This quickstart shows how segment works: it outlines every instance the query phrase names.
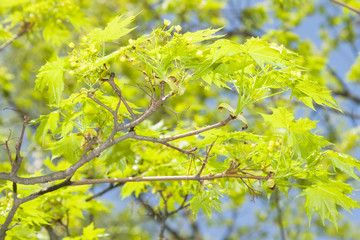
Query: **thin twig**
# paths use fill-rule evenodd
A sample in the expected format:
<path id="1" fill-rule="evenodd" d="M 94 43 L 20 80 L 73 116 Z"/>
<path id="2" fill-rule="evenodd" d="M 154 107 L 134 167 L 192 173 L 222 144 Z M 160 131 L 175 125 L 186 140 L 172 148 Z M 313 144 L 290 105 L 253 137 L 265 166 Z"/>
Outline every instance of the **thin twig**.
<path id="1" fill-rule="evenodd" d="M 12 176 L 16 175 L 16 174 L 19 169 L 21 165 L 22 159 L 23 159 L 21 155 L 21 148 L 25 131 L 28 121 L 29 123 L 30 118 L 29 116 L 18 110 L 10 108 L 4 108 L 6 109 L 14 111 L 19 113 L 23 115 L 24 117 L 23 124 L 19 140 L 16 144 L 15 148 L 16 150 L 16 156 L 14 161 L 13 161 L 11 174 Z"/>
<path id="2" fill-rule="evenodd" d="M 87 202 L 92 200 L 98 197 L 103 195 L 113 189 L 123 185 L 123 183 L 113 184 L 112 183 L 108 186 L 110 187 L 108 187 L 102 191 L 90 197 L 85 200 Z"/>
<path id="3" fill-rule="evenodd" d="M 356 103 L 360 103 L 360 98 L 354 95 L 348 91 L 345 90 L 343 91 L 332 90 L 332 93 L 336 95 L 342 96 L 350 99 L 356 102 Z"/>
<path id="4" fill-rule="evenodd" d="M 163 141 L 168 142 L 176 140 L 182 138 L 194 135 L 197 135 L 203 132 L 208 131 L 212 129 L 217 128 L 224 126 L 232 120 L 237 119 L 233 116 L 229 115 L 228 118 L 223 121 L 217 123 L 203 128 L 185 133 L 181 134 L 171 137 L 163 138 Z"/>
<path id="5" fill-rule="evenodd" d="M 146 119 L 150 117 L 167 99 L 174 95 L 174 93 L 172 92 L 161 98 L 158 101 L 154 102 L 152 101 L 150 104 L 149 108 L 140 116 L 134 120 L 127 124 L 120 126 L 117 130 L 117 131 L 121 131 L 123 130 L 132 128 L 136 126 L 142 122 Z"/>
<path id="6" fill-rule="evenodd" d="M 352 11 L 358 14 L 360 14 L 360 10 L 353 7 L 343 2 L 336 0 L 330 0 L 330 1 L 335 3 Z"/>
<path id="7" fill-rule="evenodd" d="M 34 25 L 34 23 L 32 22 L 24 22 L 18 33 L 13 36 L 0 46 L 0 52 L 6 47 L 12 43 L 15 40 L 23 35 L 27 32 L 31 30 Z"/>
<path id="8" fill-rule="evenodd" d="M 54 230 L 51 226 L 52 225 L 48 225 L 48 224 L 44 226 L 48 233 L 49 237 L 50 240 L 58 240 L 58 238 Z"/>
<path id="9" fill-rule="evenodd" d="M 235 119 L 233 116 L 229 115 L 230 116 L 226 119 L 222 121 L 206 127 L 196 130 L 190 131 L 186 133 L 181 134 L 170 137 L 162 138 L 151 137 L 143 136 L 135 134 L 131 137 L 134 139 L 140 140 L 153 142 L 157 143 L 161 143 L 163 144 L 167 142 L 173 141 L 179 139 L 190 136 L 197 135 L 203 132 L 208 131 L 212 129 L 217 128 L 224 126 L 230 122 L 230 121 Z"/>
<path id="10" fill-rule="evenodd" d="M 171 109 L 164 105 L 162 106 L 169 111 L 174 114 L 177 120 L 177 126 L 178 126 L 180 121 L 179 120 L 178 114 L 180 114 L 187 111 L 190 107 L 190 105 L 186 108 L 188 109 L 182 110 L 184 111 L 177 112 Z"/>
<path id="11" fill-rule="evenodd" d="M 104 108 L 112 114 L 114 115 L 114 111 L 109 107 L 107 106 L 95 97 L 94 96 L 95 92 L 91 91 L 93 92 L 90 91 L 88 92 L 87 93 L 87 97 L 88 97 L 98 104 Z"/>
<path id="12" fill-rule="evenodd" d="M 47 193 L 52 192 L 61 188 L 67 186 L 71 185 L 71 177 L 73 176 L 69 176 L 67 179 L 62 182 L 58 184 L 53 185 L 44 189 L 38 191 L 38 192 L 31 194 L 30 195 L 26 197 L 21 199 L 21 203 L 24 203 L 32 200 Z"/>
<path id="13" fill-rule="evenodd" d="M 9 140 L 10 142 L 11 133 L 11 129 L 8 137 L 8 138 L 5 142 L 5 146 L 8 154 L 9 160 L 11 164 L 12 169 L 14 166 L 13 160 L 12 158 L 11 151 L 8 145 Z"/>
<path id="14" fill-rule="evenodd" d="M 153 99 L 153 96 L 152 96 L 144 89 L 137 83 L 137 85 L 129 84 L 123 84 L 126 85 L 131 86 L 137 88 L 138 88 L 142 91 L 148 96 L 151 98 L 149 99 Z"/>
<path id="15" fill-rule="evenodd" d="M 75 181 L 70 184 L 73 185 L 90 185 L 94 184 L 113 183 L 139 182 L 143 182 L 166 181 L 182 181 L 180 180 L 189 181 L 194 181 L 213 180 L 223 178 L 231 178 L 250 179 L 254 179 L 258 180 L 267 179 L 267 176 L 246 175 L 234 174 L 228 174 L 224 172 L 223 173 L 211 174 L 198 176 L 196 175 L 186 176 L 188 175 L 170 176 L 153 176 L 139 177 L 135 177 L 104 179 L 91 179 Z"/>
<path id="16" fill-rule="evenodd" d="M 149 212 L 150 217 L 151 216 L 154 216 L 154 219 L 160 222 L 162 221 L 162 215 L 156 211 L 155 210 L 150 204 L 146 202 L 140 196 L 137 198 L 137 202 L 141 203 Z M 168 232 L 172 234 L 175 239 L 183 240 L 185 238 L 183 238 L 174 230 L 167 225 L 165 223 L 165 228 Z"/>
<path id="17" fill-rule="evenodd" d="M 185 194 L 184 199 L 181 205 L 175 210 L 169 213 L 169 216 L 176 214 L 178 212 L 183 209 L 188 207 L 189 205 L 190 207 L 190 204 L 186 204 L 185 206 L 185 204 L 187 200 L 188 195 L 186 195 Z"/>
<path id="18" fill-rule="evenodd" d="M 165 228 L 165 224 L 167 219 L 169 215 L 168 213 L 167 200 L 163 195 L 162 191 L 159 192 L 159 193 L 164 203 L 164 214 L 162 215 L 161 222 L 161 226 L 158 239 L 165 239 L 164 236 Z M 160 213 L 160 210 L 159 211 Z"/>
<path id="19" fill-rule="evenodd" d="M 187 150 L 182 149 L 172 145 L 168 143 L 162 143 L 166 146 L 174 149 L 182 153 L 189 155 L 197 155 L 194 153 L 197 149 L 198 148 L 194 148 Z"/>
<path id="20" fill-rule="evenodd" d="M 120 126 L 118 120 L 118 111 L 120 107 L 121 101 L 121 99 L 119 99 L 118 103 L 115 110 L 113 114 L 114 127 L 111 133 L 107 139 L 111 141 L 115 136 L 117 132 L 117 130 L 119 127 Z"/>
<path id="21" fill-rule="evenodd" d="M 110 84 L 114 91 L 118 96 L 124 104 L 126 108 L 130 114 L 133 120 L 136 119 L 136 116 L 127 102 L 122 95 L 121 91 L 115 83 L 114 81 L 115 75 L 113 72 L 110 75 L 109 79 L 106 81 Z"/>
<path id="22" fill-rule="evenodd" d="M 203 161 L 201 162 L 203 162 L 201 167 L 199 171 L 196 176 L 200 176 L 202 172 L 205 168 L 208 162 L 209 155 L 211 151 L 212 147 L 213 147 L 217 139 L 215 139 L 210 146 Z"/>

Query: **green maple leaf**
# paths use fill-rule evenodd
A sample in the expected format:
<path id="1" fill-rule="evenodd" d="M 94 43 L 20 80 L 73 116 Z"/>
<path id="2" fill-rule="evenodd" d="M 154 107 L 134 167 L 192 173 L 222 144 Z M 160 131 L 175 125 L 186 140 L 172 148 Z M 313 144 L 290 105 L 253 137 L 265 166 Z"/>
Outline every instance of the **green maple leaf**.
<path id="1" fill-rule="evenodd" d="M 107 27 L 103 30 L 98 28 L 89 33 L 87 36 L 93 43 L 97 43 L 107 41 L 112 41 L 118 39 L 132 31 L 134 28 L 128 29 L 130 28 L 126 28 L 135 18 L 137 16 L 131 16 L 127 18 L 123 19 L 125 18 L 122 16 L 116 16 L 112 21 L 108 23 Z"/>
<path id="2" fill-rule="evenodd" d="M 266 122 L 271 123 L 271 125 L 277 128 L 289 128 L 291 123 L 294 121 L 294 117 L 292 113 L 287 110 L 288 109 L 281 107 L 283 108 L 272 108 L 270 109 L 274 112 L 273 113 L 272 115 L 261 114 Z"/>
<path id="3" fill-rule="evenodd" d="M 314 151 L 318 151 L 322 149 L 320 148 L 332 144 L 327 141 L 321 136 L 311 133 L 311 130 L 316 127 L 316 122 L 308 119 L 300 119 L 296 121 L 292 113 L 285 108 L 271 108 L 274 114 L 270 115 L 262 114 L 264 121 L 270 123 L 274 127 L 279 129 L 280 128 L 286 129 L 285 136 L 288 145 L 293 148 L 299 157 L 305 158 Z"/>
<path id="4" fill-rule="evenodd" d="M 305 77 L 295 83 L 292 87 L 292 95 L 296 96 L 299 100 L 303 101 L 303 103 L 314 110 L 313 101 L 318 104 L 321 105 L 327 106 L 335 109 L 341 112 L 341 109 L 339 109 L 338 105 L 334 98 L 331 96 L 330 91 L 324 86 L 315 81 L 312 81 Z"/>
<path id="5" fill-rule="evenodd" d="M 329 182 L 325 183 L 320 182 L 305 189 L 300 195 L 306 198 L 305 208 L 309 219 L 309 223 L 310 225 L 311 219 L 315 212 L 318 212 L 322 220 L 323 224 L 325 219 L 327 219 L 331 222 L 337 227 L 337 214 L 338 216 L 337 206 L 341 207 L 348 211 L 351 208 L 360 208 L 357 202 L 353 200 L 345 194 L 351 194 L 352 190 L 353 190 L 350 185 L 337 181 L 330 180 Z"/>
<path id="6" fill-rule="evenodd" d="M 47 115 L 41 115 L 39 119 L 35 121 L 32 121 L 31 124 L 35 124 L 39 122 L 41 123 L 37 129 L 35 137 L 40 140 L 45 140 L 45 136 L 48 132 L 49 130 L 53 133 L 58 126 L 59 118 L 59 113 L 58 111 L 54 111 Z"/>
<path id="7" fill-rule="evenodd" d="M 285 68 L 290 65 L 294 65 L 294 63 L 290 62 L 291 59 L 295 59 L 296 54 L 292 52 L 281 46 L 274 46 L 263 40 L 258 38 L 250 38 L 244 45 L 244 49 L 247 54 L 253 59 L 254 59 L 259 66 L 264 69 L 264 64 L 270 64 L 284 69 Z"/>
<path id="8" fill-rule="evenodd" d="M 35 82 L 35 89 L 39 90 L 40 91 L 44 91 L 47 86 L 47 91 L 50 102 L 51 103 L 58 103 L 61 99 L 61 95 L 63 91 L 64 87 L 64 75 L 63 77 L 64 72 L 65 60 L 61 59 L 57 59 L 57 60 L 50 62 L 48 62 L 43 66 L 40 69 Z"/>
<path id="9" fill-rule="evenodd" d="M 71 163 L 75 163 L 80 157 L 82 153 L 81 149 L 80 148 L 82 143 L 83 137 L 83 136 L 75 134 L 71 134 L 73 135 L 68 135 L 61 139 L 61 140 L 54 142 L 50 148 L 52 152 L 53 156 L 53 158 L 62 156 L 66 159 L 65 160 L 70 162 Z"/>
<path id="10" fill-rule="evenodd" d="M 219 200 L 219 196 L 222 196 L 213 191 L 204 191 L 194 196 L 189 202 L 190 203 L 190 207 L 189 207 L 192 211 L 195 217 L 201 208 L 204 212 L 204 213 L 210 217 L 214 209 L 215 210 L 221 213 L 221 201 Z"/>
<path id="11" fill-rule="evenodd" d="M 331 162 L 334 167 L 338 169 L 357 180 L 360 181 L 360 178 L 355 174 L 354 167 L 360 170 L 360 162 L 356 159 L 345 154 L 336 152 L 330 150 L 326 150 L 328 151 L 325 151 L 326 155 Z"/>

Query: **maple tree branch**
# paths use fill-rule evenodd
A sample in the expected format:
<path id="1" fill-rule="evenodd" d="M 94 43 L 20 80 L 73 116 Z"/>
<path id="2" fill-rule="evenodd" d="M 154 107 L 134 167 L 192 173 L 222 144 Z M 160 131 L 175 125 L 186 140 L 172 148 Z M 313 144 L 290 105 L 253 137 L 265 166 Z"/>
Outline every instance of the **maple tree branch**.
<path id="1" fill-rule="evenodd" d="M 94 92 L 87 92 L 87 96 L 91 99 L 98 104 L 103 107 L 112 114 L 114 123 L 114 127 L 108 138 L 108 140 L 109 140 L 113 139 L 117 132 L 117 130 L 119 127 L 118 118 L 117 114 L 121 103 L 122 102 L 120 98 L 119 100 L 115 110 L 113 110 L 109 107 L 107 106 L 99 100 L 98 99 L 94 97 Z"/>
<path id="2" fill-rule="evenodd" d="M 118 115 L 118 111 L 120 107 L 121 101 L 121 99 L 119 99 L 118 103 L 114 112 L 113 113 L 114 128 L 113 129 L 108 138 L 108 140 L 112 140 L 115 136 L 117 132 L 118 127 L 119 129 Z"/>
<path id="3" fill-rule="evenodd" d="M 38 192 L 31 194 L 30 195 L 26 197 L 21 199 L 21 203 L 24 203 L 32 200 L 47 193 L 55 191 L 63 187 L 71 185 L 71 179 L 72 175 L 62 182 L 58 184 L 53 185 L 44 189 L 38 191 Z"/>
<path id="4" fill-rule="evenodd" d="M 144 206 L 149 212 L 150 217 L 151 216 L 154 216 L 155 220 L 156 220 L 161 223 L 162 223 L 163 216 L 154 209 L 150 204 L 146 202 L 140 196 L 137 198 L 137 202 L 138 202 Z M 180 240 L 184 239 L 174 230 L 171 228 L 165 223 L 164 224 L 164 230 L 166 230 L 171 234 L 172 234 L 175 239 L 179 239 Z M 180 208 L 177 209 L 178 211 L 174 210 L 177 212 L 179 211 L 185 207 Z M 157 238 L 160 239 L 164 239 L 162 238 Z M 170 212 L 169 217 L 171 214 Z M 183 206 L 183 204 L 181 205 Z"/>
<path id="5" fill-rule="evenodd" d="M 10 163 L 11 163 L 11 167 L 13 168 L 13 164 L 14 165 L 10 149 L 8 143 L 10 140 L 11 134 L 11 130 L 7 140 L 5 141 L 5 145 L 9 159 Z"/>
<path id="6" fill-rule="evenodd" d="M 195 135 L 197 135 L 203 132 L 208 131 L 212 129 L 221 127 L 226 125 L 232 120 L 236 119 L 236 117 L 229 115 L 228 118 L 222 121 L 206 127 L 196 130 L 185 133 L 170 137 L 162 138 L 162 141 L 167 142 L 173 141 L 179 139 L 190 136 Z"/>
<path id="7" fill-rule="evenodd" d="M 6 218 L 5 222 L 1 225 L 0 232 L 0 240 L 1 240 L 5 239 L 6 235 L 6 231 L 10 230 L 10 228 L 8 227 L 12 220 L 16 212 L 20 205 L 24 203 L 35 199 L 47 193 L 55 191 L 63 187 L 67 186 L 71 184 L 71 180 L 70 182 L 72 176 L 70 176 L 64 181 L 58 184 L 53 185 L 47 188 L 43 189 L 24 198 L 18 198 L 17 196 L 16 183 L 13 183 L 14 188 L 13 197 L 13 204 L 11 209 Z"/>
<path id="8" fill-rule="evenodd" d="M 169 216 L 168 211 L 167 200 L 163 195 L 161 191 L 159 193 L 164 203 L 164 214 L 162 215 L 160 210 L 159 210 L 161 217 L 161 226 L 158 239 L 165 239 L 164 236 L 165 228 L 165 224 L 168 217 Z"/>
<path id="9" fill-rule="evenodd" d="M 182 181 L 180 180 L 189 181 L 198 181 L 209 180 L 207 181 L 223 178 L 233 178 L 248 179 L 252 179 L 263 180 L 269 178 L 266 176 L 247 175 L 220 173 L 215 174 L 211 174 L 198 176 L 196 175 L 186 176 L 188 175 L 170 176 L 157 176 L 135 177 L 120 178 L 98 179 L 90 179 L 84 180 L 74 181 L 69 185 L 87 185 L 107 183 L 116 183 L 137 182 L 143 182 L 166 181 Z"/>
<path id="10" fill-rule="evenodd" d="M 134 136 L 134 132 L 130 132 L 126 134 L 112 140 L 107 140 L 94 149 L 89 153 L 83 156 L 74 164 L 65 170 L 60 171 L 37 177 L 23 178 L 16 175 L 11 175 L 10 173 L 0 172 L 0 179 L 4 180 L 8 180 L 19 184 L 30 185 L 50 182 L 52 181 L 64 179 L 72 175 L 81 167 L 87 163 L 91 160 L 99 156 L 102 152 L 115 144 L 123 141 L 129 138 L 131 138 L 133 134 Z"/>
<path id="11" fill-rule="evenodd" d="M 187 200 L 188 196 L 189 195 L 185 195 L 184 198 L 183 202 L 182 203 L 177 209 L 173 211 L 168 214 L 170 216 L 175 214 L 181 210 L 186 208 L 190 206 L 190 204 L 185 204 Z"/>
<path id="12" fill-rule="evenodd" d="M 233 116 L 229 115 L 228 118 L 222 121 L 206 127 L 191 131 L 181 134 L 170 137 L 161 138 L 151 137 L 134 134 L 131 138 L 144 141 L 148 141 L 156 143 L 160 143 L 166 145 L 165 143 L 179 139 L 190 136 L 196 135 L 206 131 L 208 131 L 212 129 L 221 127 L 227 125 L 230 121 L 235 119 Z M 172 145 L 171 147 L 174 148 Z M 170 147 L 171 146 L 167 145 L 168 146 Z"/>
<path id="13" fill-rule="evenodd" d="M 147 110 L 139 117 L 127 124 L 118 127 L 117 131 L 120 131 L 134 127 L 142 122 L 153 114 L 166 100 L 175 94 L 174 92 L 167 94 L 167 95 L 162 97 L 155 102 L 156 103 L 152 102 Z"/>
<path id="14" fill-rule="evenodd" d="M 88 92 L 87 93 L 87 97 L 88 97 L 101 106 L 111 113 L 113 115 L 114 115 L 114 111 L 109 107 L 107 106 L 95 97 L 94 96 L 95 92 L 91 91 L 90 91 Z"/>
<path id="15" fill-rule="evenodd" d="M 195 147 L 188 150 L 185 150 L 172 145 L 168 143 L 161 143 L 166 146 L 174 149 L 178 151 L 187 155 L 191 155 L 195 156 L 197 154 L 193 153 L 199 148 Z"/>
<path id="16" fill-rule="evenodd" d="M 52 225 L 44 225 L 44 227 L 46 230 L 49 236 L 49 239 L 52 240 L 58 240 L 58 238 L 54 230 L 51 226 Z"/>
<path id="17" fill-rule="evenodd" d="M 342 91 L 332 90 L 332 93 L 336 95 L 342 96 L 350 99 L 357 103 L 360 103 L 360 97 L 358 97 L 354 95 L 348 91 L 346 90 Z"/>
<path id="18" fill-rule="evenodd" d="M 18 141 L 15 146 L 16 152 L 15 160 L 13 162 L 12 159 L 10 150 L 8 146 L 8 141 L 5 142 L 6 147 L 8 154 L 9 155 L 12 168 L 11 173 L 12 176 L 16 175 L 21 165 L 22 160 L 23 158 L 21 155 L 21 148 L 25 131 L 28 121 L 29 123 L 30 118 L 29 116 L 17 110 L 9 108 L 5 108 L 19 113 L 23 115 L 24 117 L 23 124 L 19 140 Z"/>
<path id="19" fill-rule="evenodd" d="M 360 14 L 360 10 L 353 7 L 341 1 L 335 0 L 329 0 L 332 2 L 348 9 L 358 14 Z"/>
<path id="20" fill-rule="evenodd" d="M 23 22 L 23 24 L 20 29 L 18 33 L 13 36 L 0 46 L 0 52 L 6 47 L 9 45 L 18 38 L 25 34 L 26 33 L 31 30 L 34 25 L 34 23 L 32 22 Z"/>
<path id="21" fill-rule="evenodd" d="M 14 201 L 12 206 L 6 218 L 4 223 L 1 225 L 0 232 L 0 240 L 4 240 L 6 236 L 6 231 L 10 230 L 9 229 L 9 226 L 17 210 L 21 204 L 21 203 L 20 199 L 14 198 Z"/>
<path id="22" fill-rule="evenodd" d="M 113 189 L 123 185 L 123 183 L 120 183 L 116 184 L 110 183 L 109 187 L 108 187 L 102 191 L 90 197 L 85 200 L 87 202 L 92 200 L 98 197 L 103 195 Z"/>
<path id="23" fill-rule="evenodd" d="M 205 168 L 208 162 L 209 155 L 211 150 L 215 143 L 217 139 L 215 139 L 210 146 L 207 152 L 206 153 L 205 159 L 201 162 L 203 162 L 201 167 L 199 171 L 196 176 L 200 176 L 202 172 Z"/>
<path id="24" fill-rule="evenodd" d="M 130 114 L 132 118 L 132 119 L 136 119 L 136 116 L 127 102 L 122 95 L 121 91 L 118 87 L 114 81 L 115 75 L 116 74 L 112 72 L 108 80 L 105 81 L 108 82 L 113 89 L 115 93 L 121 100 Z"/>

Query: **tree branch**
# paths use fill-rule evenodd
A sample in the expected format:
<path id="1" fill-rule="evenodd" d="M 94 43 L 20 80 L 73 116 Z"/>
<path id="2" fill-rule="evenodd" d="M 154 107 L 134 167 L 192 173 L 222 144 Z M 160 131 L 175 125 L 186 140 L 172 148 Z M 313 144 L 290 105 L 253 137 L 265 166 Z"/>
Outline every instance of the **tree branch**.
<path id="1" fill-rule="evenodd" d="M 118 96 L 124 104 L 126 108 L 130 114 L 133 120 L 136 119 L 136 116 L 127 102 L 122 95 L 121 91 L 117 86 L 114 81 L 115 74 L 112 72 L 108 80 L 106 80 L 110 85 L 113 89 L 114 91 Z"/>
<path id="2" fill-rule="evenodd" d="M 107 106 L 99 100 L 98 99 L 94 97 L 95 92 L 91 91 L 87 92 L 87 97 L 88 97 L 101 106 L 111 113 L 113 115 L 114 115 L 114 111 L 109 107 Z"/>
<path id="3" fill-rule="evenodd" d="M 64 179 L 74 174 L 78 169 L 91 160 L 99 156 L 102 152 L 115 144 L 125 140 L 132 137 L 136 133 L 130 132 L 113 140 L 107 140 L 101 144 L 96 148 L 86 155 L 82 156 L 75 164 L 71 165 L 68 169 L 61 171 L 56 172 L 41 176 L 28 178 L 23 178 L 16 175 L 12 175 L 9 173 L 0 172 L 0 179 L 4 180 L 8 180 L 19 184 L 30 185 L 50 182 L 52 181 Z"/>
<path id="4" fill-rule="evenodd" d="M 150 212 L 150 215 L 154 216 L 156 221 L 162 222 L 162 220 L 163 216 L 159 213 L 155 211 L 155 210 L 150 204 L 146 202 L 140 197 L 138 197 L 137 200 L 140 203 Z M 164 224 L 164 229 L 168 231 L 171 235 L 172 234 L 175 239 L 179 239 L 180 240 L 184 239 L 174 230 L 168 226 L 169 225 Z"/>
<path id="5" fill-rule="evenodd" d="M 21 203 L 20 199 L 14 198 L 14 201 L 10 211 L 7 216 L 4 223 L 1 225 L 0 232 L 0 240 L 1 240 L 5 239 L 6 235 L 6 231 L 9 230 L 9 226 L 18 208 L 21 204 Z"/>
<path id="6" fill-rule="evenodd" d="M 200 176 L 202 172 L 205 168 L 207 164 L 210 152 L 215 143 L 217 139 L 215 139 L 212 143 L 207 151 L 205 158 L 202 162 L 203 162 L 201 167 L 199 171 L 196 175 L 196 176 Z"/>
<path id="7" fill-rule="evenodd" d="M 182 181 L 180 180 L 188 181 L 194 181 L 213 180 L 221 178 L 230 178 L 251 179 L 255 179 L 260 180 L 269 178 L 266 176 L 262 176 L 250 175 L 242 174 L 244 175 L 236 174 L 219 173 L 217 174 L 211 174 L 198 176 L 196 175 L 188 176 L 184 175 L 176 176 L 158 176 L 136 177 L 119 178 L 105 179 L 91 179 L 76 181 L 73 182 L 69 185 L 90 185 L 94 184 L 113 183 L 139 182 L 143 182 L 166 181 Z"/>
<path id="8" fill-rule="evenodd" d="M 34 23 L 32 22 L 24 22 L 20 29 L 18 33 L 11 37 L 11 38 L 1 45 L 0 46 L 0 52 L 6 47 L 12 43 L 15 40 L 23 35 L 27 32 L 31 30 L 34 25 Z"/>
<path id="9" fill-rule="evenodd" d="M 113 189 L 123 185 L 123 183 L 113 184 L 112 182 L 109 187 L 108 187 L 102 191 L 90 197 L 85 200 L 86 202 L 91 201 L 91 200 L 103 195 Z"/>
<path id="10" fill-rule="evenodd" d="M 197 135 L 203 132 L 208 131 L 212 129 L 221 127 L 226 125 L 232 120 L 236 119 L 236 117 L 229 115 L 228 118 L 222 121 L 212 125 L 196 130 L 181 134 L 171 137 L 163 138 L 161 139 L 165 142 L 168 142 L 176 140 L 182 138 L 194 135 Z"/>
<path id="11" fill-rule="evenodd" d="M 17 174 L 18 171 L 21 165 L 21 163 L 23 158 L 20 153 L 22 144 L 25 131 L 28 121 L 29 123 L 30 117 L 24 114 L 24 118 L 23 125 L 19 141 L 18 142 L 15 147 L 16 149 L 16 156 L 14 162 L 14 166 L 13 166 L 11 174 L 13 175 Z"/>
<path id="12" fill-rule="evenodd" d="M 358 14 L 360 14 L 360 10 L 353 7 L 343 2 L 336 0 L 329 0 L 332 2 L 348 9 Z"/>
<path id="13" fill-rule="evenodd" d="M 14 164 L 11 153 L 8 143 L 10 140 L 11 134 L 11 130 L 8 138 L 5 142 L 5 145 L 9 159 L 9 160 L 11 164 L 12 169 L 14 166 L 13 166 Z"/>
<path id="14" fill-rule="evenodd" d="M 233 116 L 229 115 L 228 118 L 222 121 L 212 125 L 199 129 L 195 130 L 185 133 L 170 137 L 162 138 L 150 137 L 134 134 L 131 138 L 139 140 L 148 141 L 156 143 L 160 143 L 166 145 L 165 143 L 179 139 L 190 136 L 199 134 L 200 133 L 211 130 L 211 129 L 218 128 L 224 126 L 230 122 L 230 121 L 235 119 Z"/>
<path id="15" fill-rule="evenodd" d="M 342 91 L 332 90 L 332 93 L 336 95 L 342 96 L 350 99 L 357 103 L 360 103 L 360 98 L 354 95 L 348 91 L 346 90 Z"/>

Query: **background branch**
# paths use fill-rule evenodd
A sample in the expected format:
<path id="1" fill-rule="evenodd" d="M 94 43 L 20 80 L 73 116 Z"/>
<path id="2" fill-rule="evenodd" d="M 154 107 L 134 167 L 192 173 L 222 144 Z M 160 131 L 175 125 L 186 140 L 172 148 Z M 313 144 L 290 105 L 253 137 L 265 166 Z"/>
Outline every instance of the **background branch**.
<path id="1" fill-rule="evenodd" d="M 25 34 L 26 33 L 31 30 L 34 25 L 34 23 L 32 22 L 23 22 L 23 24 L 20 29 L 18 33 L 13 36 L 0 46 L 0 52 L 6 47 L 9 45 L 18 38 Z"/>
<path id="2" fill-rule="evenodd" d="M 343 2 L 336 0 L 329 0 L 332 2 L 337 4 L 350 10 L 358 14 L 360 14 L 360 10 L 357 9 Z"/>

